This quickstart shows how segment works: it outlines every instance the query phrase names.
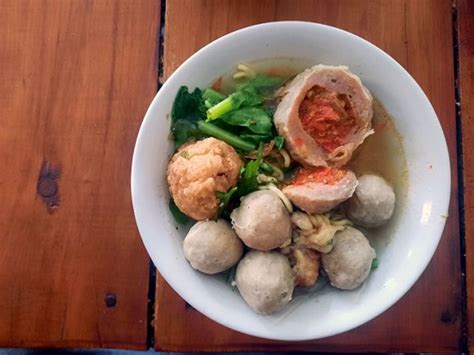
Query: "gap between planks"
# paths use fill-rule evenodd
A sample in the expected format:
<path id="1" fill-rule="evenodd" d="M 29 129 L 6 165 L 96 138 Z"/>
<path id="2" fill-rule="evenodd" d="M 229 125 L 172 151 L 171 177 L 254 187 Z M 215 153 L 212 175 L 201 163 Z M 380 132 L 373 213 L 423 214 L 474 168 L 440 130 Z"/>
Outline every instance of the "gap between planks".
<path id="1" fill-rule="evenodd" d="M 149 263 L 148 297 L 147 302 L 148 302 L 147 311 L 147 334 L 146 343 L 148 349 L 154 349 L 155 343 L 155 315 L 156 293 L 156 282 L 157 270 L 152 260 L 150 258 Z M 157 43 L 156 47 L 157 55 L 156 54 L 158 70 L 157 69 L 156 88 L 156 94 L 160 90 L 163 84 L 162 76 L 163 74 L 164 52 L 164 36 L 166 12 L 166 0 L 161 0 L 161 6 L 158 14 L 160 26 L 157 26 L 156 43 Z"/>
<path id="2" fill-rule="evenodd" d="M 452 24 L 453 46 L 453 64 L 454 76 L 455 112 L 457 156 L 458 169 L 457 173 L 458 181 L 458 199 L 459 221 L 460 252 L 461 272 L 461 293 L 465 296 L 461 298 L 461 328 L 460 349 L 467 352 L 468 346 L 468 338 L 467 333 L 468 329 L 467 320 L 467 304 L 466 267 L 465 252 L 466 248 L 465 241 L 465 228 L 464 203 L 463 148 L 462 135 L 461 104 L 460 85 L 459 62 L 459 34 L 458 11 L 457 0 L 452 0 Z"/>

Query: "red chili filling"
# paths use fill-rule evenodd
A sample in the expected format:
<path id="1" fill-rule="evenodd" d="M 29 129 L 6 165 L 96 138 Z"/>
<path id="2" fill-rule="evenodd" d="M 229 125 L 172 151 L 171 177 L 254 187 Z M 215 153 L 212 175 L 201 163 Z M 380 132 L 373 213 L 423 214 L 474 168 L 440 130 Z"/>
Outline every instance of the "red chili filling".
<path id="1" fill-rule="evenodd" d="M 356 121 L 353 109 L 346 95 L 330 91 L 318 86 L 315 86 L 308 91 L 299 108 L 299 117 L 305 131 L 327 152 L 331 152 L 338 147 L 344 144 L 346 138 L 353 130 L 356 125 Z"/>
<path id="2" fill-rule="evenodd" d="M 316 167 L 318 168 L 304 169 L 299 169 L 294 178 L 292 182 L 293 185 L 303 185 L 307 183 L 313 182 L 334 185 L 346 175 L 346 171 L 335 168 L 329 167 Z"/>

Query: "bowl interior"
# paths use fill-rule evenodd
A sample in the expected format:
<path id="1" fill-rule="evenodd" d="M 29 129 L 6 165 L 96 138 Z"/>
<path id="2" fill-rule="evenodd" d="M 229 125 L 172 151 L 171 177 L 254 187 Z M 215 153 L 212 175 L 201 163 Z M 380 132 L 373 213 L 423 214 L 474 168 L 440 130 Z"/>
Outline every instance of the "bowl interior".
<path id="1" fill-rule="evenodd" d="M 306 340 L 334 335 L 353 328 L 377 316 L 398 300 L 413 284 L 422 273 L 435 251 L 445 223 L 450 191 L 450 168 L 445 139 L 434 111 L 422 90 L 405 70 L 384 52 L 361 38 L 344 31 L 319 24 L 299 22 L 277 22 L 246 28 L 228 35 L 203 48 L 184 63 L 167 81 L 153 100 L 140 130 L 134 153 L 132 171 L 132 195 L 135 214 L 140 233 L 148 252 L 159 271 L 173 288 L 192 306 L 217 322 L 239 331 L 261 337 L 284 340 Z M 399 206 L 394 223 L 376 236 L 375 245 L 379 260 L 379 267 L 362 287 L 352 292 L 344 292 L 322 286 L 318 293 L 310 295 L 299 295 L 281 312 L 268 316 L 256 315 L 222 277 L 207 276 L 193 270 L 183 257 L 182 242 L 187 228 L 177 227 L 168 209 L 169 196 L 165 177 L 167 162 L 173 151 L 173 144 L 168 138 L 170 123 L 169 113 L 179 85 L 186 85 L 191 88 L 207 86 L 215 78 L 229 71 L 238 63 L 278 57 L 302 59 L 329 65 L 345 65 L 362 79 L 367 88 L 380 100 L 393 118 L 402 137 L 407 160 L 409 181 L 406 196 L 399 196 Z"/>

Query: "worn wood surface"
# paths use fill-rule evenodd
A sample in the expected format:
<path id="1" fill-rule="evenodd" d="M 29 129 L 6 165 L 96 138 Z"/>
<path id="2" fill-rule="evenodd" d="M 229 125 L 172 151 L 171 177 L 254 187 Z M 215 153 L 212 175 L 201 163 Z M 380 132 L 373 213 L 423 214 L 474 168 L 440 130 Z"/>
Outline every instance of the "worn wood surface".
<path id="1" fill-rule="evenodd" d="M 157 295 L 155 329 L 155 348 L 169 351 L 193 351 L 277 350 L 350 351 L 459 351 L 461 344 L 461 281 L 458 208 L 457 203 L 457 170 L 452 31 L 451 0 L 430 1 L 418 0 L 394 1 L 357 1 L 353 0 L 335 1 L 244 1 L 168 0 L 166 7 L 166 27 L 164 43 L 164 80 L 190 55 L 213 39 L 244 26 L 274 20 L 302 20 L 319 22 L 343 28 L 367 39 L 390 54 L 410 72 L 425 91 L 434 106 L 445 132 L 450 152 L 452 171 L 452 197 L 446 229 L 436 254 L 426 271 L 408 294 L 387 312 L 365 325 L 353 331 L 335 337 L 304 343 L 281 343 L 250 337 L 230 330 L 211 321 L 185 304 L 159 276 L 157 280 Z"/>
<path id="2" fill-rule="evenodd" d="M 86 1 L 1 0 L 0 6 L 0 161 L 3 167 L 0 181 L 0 347 L 110 347 L 146 349 L 147 301 L 149 260 L 137 232 L 131 206 L 129 180 L 132 151 L 137 132 L 145 111 L 157 88 L 157 39 L 160 5 L 156 0 Z"/>
<path id="3" fill-rule="evenodd" d="M 463 155 L 464 193 L 464 205 L 466 268 L 468 339 L 469 351 L 474 353 L 474 30 L 473 26 L 474 22 L 474 2 L 467 0 L 458 0 L 458 25 L 459 35 L 458 39 L 459 47 L 459 82 L 461 105 L 461 112 Z"/>

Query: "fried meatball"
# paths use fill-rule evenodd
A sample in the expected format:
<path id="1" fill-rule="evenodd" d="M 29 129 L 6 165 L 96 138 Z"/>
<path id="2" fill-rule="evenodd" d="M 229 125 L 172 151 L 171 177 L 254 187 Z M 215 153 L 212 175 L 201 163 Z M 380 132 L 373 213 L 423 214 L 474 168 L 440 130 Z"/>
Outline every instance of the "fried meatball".
<path id="1" fill-rule="evenodd" d="M 236 273 L 236 283 L 239 291 L 243 298 L 252 309 L 259 313 L 268 314 L 275 312 L 281 309 L 291 300 L 294 287 L 294 276 L 288 258 L 278 252 L 269 252 L 251 251 L 245 255 L 238 265 Z"/>
<path id="2" fill-rule="evenodd" d="M 243 252 L 243 244 L 232 229 L 231 224 L 224 220 L 220 219 L 216 221 L 201 221 L 196 223 L 189 231 L 183 243 L 183 248 L 185 257 L 190 263 L 193 268 L 202 272 L 209 274 L 215 274 L 227 270 L 239 261 Z"/>
<path id="3" fill-rule="evenodd" d="M 222 141 L 212 138 L 207 138 L 197 142 L 184 145 L 176 152 L 169 163 L 167 171 L 167 180 L 171 195 L 178 208 L 186 215 L 196 220 L 202 220 L 215 218 L 218 211 L 218 201 L 216 197 L 216 192 L 225 192 L 237 184 L 241 168 L 243 163 L 234 148 Z"/>
<path id="4" fill-rule="evenodd" d="M 252 193 L 244 197 L 241 201 L 240 207 L 234 210 L 231 214 L 232 224 L 239 238 L 249 247 L 257 250 L 264 251 L 273 249 L 289 243 L 291 236 L 292 229 L 290 216 L 288 211 L 283 203 L 275 192 L 268 190 L 261 190 Z"/>
<path id="5" fill-rule="evenodd" d="M 347 202 L 346 211 L 349 218 L 355 223 L 363 227 L 369 228 L 378 227 L 388 222 L 394 213 L 396 197 L 393 188 L 381 177 L 374 175 L 364 175 L 359 178 L 359 183 L 352 198 Z"/>
<path id="6" fill-rule="evenodd" d="M 374 250 L 370 245 L 366 237 L 357 229 L 350 227 L 335 234 L 334 241 L 334 247 L 330 253 L 321 255 L 322 263 L 323 267 L 329 278 L 331 285 L 340 289 L 351 290 L 360 286 L 367 278 L 371 269 L 372 261 L 376 255 Z"/>

